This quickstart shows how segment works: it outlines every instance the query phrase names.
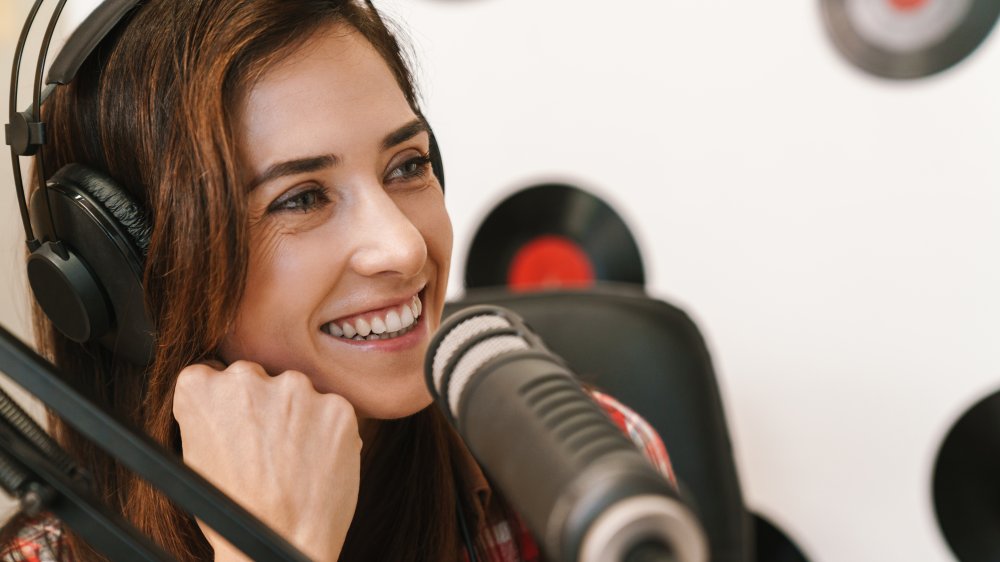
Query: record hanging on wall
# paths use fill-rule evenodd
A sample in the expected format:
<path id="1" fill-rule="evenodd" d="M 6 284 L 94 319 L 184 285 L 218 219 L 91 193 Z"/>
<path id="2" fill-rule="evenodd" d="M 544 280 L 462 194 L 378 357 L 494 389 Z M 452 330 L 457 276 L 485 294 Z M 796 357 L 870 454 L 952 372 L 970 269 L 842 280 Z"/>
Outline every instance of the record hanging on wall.
<path id="1" fill-rule="evenodd" d="M 755 554 L 753 560 L 757 562 L 809 562 L 806 556 L 796 543 L 777 526 L 765 517 L 756 513 L 752 513 L 754 530 Z"/>
<path id="2" fill-rule="evenodd" d="M 591 193 L 570 185 L 553 183 L 533 186 L 514 193 L 495 207 L 483 221 L 472 240 L 466 264 L 466 288 L 506 286 L 516 291 L 527 291 L 547 288 L 585 288 L 599 281 L 627 283 L 642 286 L 645 279 L 639 248 L 624 220 L 605 202 Z"/>
<path id="3" fill-rule="evenodd" d="M 1000 559 L 1000 390 L 980 401 L 962 415 L 949 431 L 938 452 L 933 475 L 933 500 L 938 523 L 949 546 L 961 562 L 994 562 Z"/>
<path id="4" fill-rule="evenodd" d="M 826 26 L 835 45 L 853 64 L 874 75 L 895 79 L 910 79 L 924 77 L 944 70 L 961 61 L 977 48 L 989 34 L 1000 15 L 1000 0 L 820 0 Z"/>

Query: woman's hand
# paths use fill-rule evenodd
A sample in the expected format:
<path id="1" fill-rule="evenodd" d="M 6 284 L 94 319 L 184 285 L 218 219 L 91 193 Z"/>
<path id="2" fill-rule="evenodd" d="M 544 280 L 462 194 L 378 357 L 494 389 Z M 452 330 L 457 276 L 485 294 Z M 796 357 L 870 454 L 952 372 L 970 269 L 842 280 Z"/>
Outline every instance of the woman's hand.
<path id="1" fill-rule="evenodd" d="M 292 370 L 271 378 L 258 364 L 239 360 L 228 366 L 201 364 L 190 365 L 178 375 L 172 410 L 180 427 L 184 461 L 204 477 L 314 560 L 337 560 L 356 508 L 359 487 L 361 442 L 357 419 L 351 404 L 339 395 L 318 393 L 304 374 Z M 216 552 L 216 560 L 245 560 L 240 553 L 219 535 L 200 522 L 202 530 Z"/>

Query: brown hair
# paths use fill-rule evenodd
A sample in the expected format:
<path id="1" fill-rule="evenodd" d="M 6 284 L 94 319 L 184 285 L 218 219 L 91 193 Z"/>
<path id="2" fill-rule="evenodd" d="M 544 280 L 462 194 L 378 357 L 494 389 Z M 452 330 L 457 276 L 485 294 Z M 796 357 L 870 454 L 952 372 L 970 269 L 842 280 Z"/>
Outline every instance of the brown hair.
<path id="1" fill-rule="evenodd" d="M 270 65 L 291 53 L 322 28 L 337 23 L 349 25 L 366 37 L 383 57 L 415 111 L 419 113 L 413 83 L 398 44 L 374 9 L 348 0 L 150 0 L 137 9 L 96 49 L 71 85 L 58 89 L 44 108 L 50 127 L 45 175 L 72 161 L 105 171 L 147 207 L 153 230 L 144 272 L 145 299 L 157 331 L 155 358 L 146 369 L 126 364 L 98 345 L 77 345 L 55 332 L 36 306 L 35 315 L 39 346 L 78 388 L 104 408 L 147 433 L 171 451 L 180 454 L 180 434 L 171 412 L 175 376 L 186 366 L 211 354 L 224 337 L 242 295 L 231 287 L 244 287 L 248 258 L 246 189 L 237 180 L 238 151 L 234 143 L 234 113 L 243 95 Z M 373 443 L 366 443 L 359 501 L 341 560 L 455 560 L 460 550 L 455 511 L 457 500 L 454 460 L 461 443 L 434 406 L 406 419 L 384 422 Z M 95 477 L 98 494 L 180 561 L 210 560 L 213 552 L 192 518 L 54 417 L 50 423 L 56 436 Z M 101 558 L 72 535 L 68 544 L 76 559 Z"/>

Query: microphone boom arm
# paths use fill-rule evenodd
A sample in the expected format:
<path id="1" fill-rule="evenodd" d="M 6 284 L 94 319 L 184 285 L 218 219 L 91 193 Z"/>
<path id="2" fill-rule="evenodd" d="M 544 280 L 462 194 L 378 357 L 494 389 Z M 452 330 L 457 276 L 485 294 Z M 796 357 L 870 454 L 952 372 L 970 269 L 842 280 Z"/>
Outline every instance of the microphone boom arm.
<path id="1" fill-rule="evenodd" d="M 41 401 L 70 425 L 128 468 L 152 484 L 183 509 L 201 520 L 252 559 L 294 562 L 308 562 L 307 558 L 285 540 L 208 482 L 147 437 L 129 429 L 75 391 L 57 375 L 56 368 L 0 325 L 0 370 Z M 58 470 L 53 474 L 35 474 L 41 478 L 51 477 L 49 484 L 61 495 L 77 493 L 70 487 L 59 489 Z M 3 450 L 27 461 L 31 455 L 32 448 L 13 445 Z M 86 515 L 93 517 L 98 512 L 82 510 Z M 82 516 L 72 520 L 84 521 Z"/>

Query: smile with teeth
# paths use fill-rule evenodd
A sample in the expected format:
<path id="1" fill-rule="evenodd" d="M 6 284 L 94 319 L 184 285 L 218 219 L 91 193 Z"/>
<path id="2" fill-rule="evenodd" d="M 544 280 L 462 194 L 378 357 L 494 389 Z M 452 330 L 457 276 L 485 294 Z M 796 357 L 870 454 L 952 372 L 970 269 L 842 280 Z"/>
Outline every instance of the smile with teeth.
<path id="1" fill-rule="evenodd" d="M 389 339 L 401 336 L 411 331 L 416 324 L 422 313 L 422 304 L 417 294 L 406 303 L 386 310 L 378 314 L 356 317 L 350 320 L 345 320 L 327 323 L 322 326 L 322 331 L 333 336 L 356 341 Z"/>

